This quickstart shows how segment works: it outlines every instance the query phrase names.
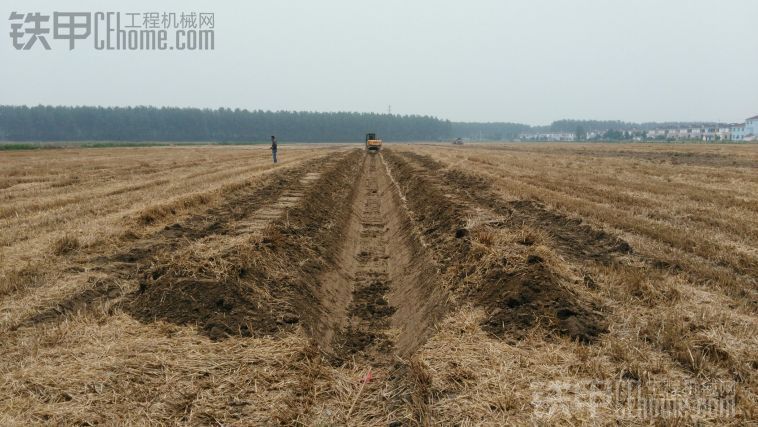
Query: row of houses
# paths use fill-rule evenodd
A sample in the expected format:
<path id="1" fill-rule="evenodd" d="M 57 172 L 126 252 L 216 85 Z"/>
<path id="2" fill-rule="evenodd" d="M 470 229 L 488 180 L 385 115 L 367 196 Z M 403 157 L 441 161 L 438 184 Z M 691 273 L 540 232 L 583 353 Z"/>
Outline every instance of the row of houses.
<path id="1" fill-rule="evenodd" d="M 646 131 L 636 130 L 616 133 L 611 139 L 656 140 L 699 141 L 715 142 L 720 141 L 758 141 L 758 116 L 754 116 L 739 124 L 715 124 L 685 127 L 660 128 Z M 518 138 L 527 141 L 574 141 L 578 139 L 577 134 L 568 132 L 546 132 L 542 133 L 522 133 Z M 609 134 L 614 132 L 590 131 L 583 135 L 585 140 L 601 140 L 609 138 Z"/>
<path id="2" fill-rule="evenodd" d="M 576 133 L 566 132 L 546 132 L 544 133 L 523 133 L 519 135 L 519 139 L 523 141 L 551 141 L 555 142 L 560 141 L 578 141 Z M 604 133 L 604 132 L 591 131 L 586 133 L 585 138 L 587 140 L 592 140 L 601 139 Z"/>
<path id="3" fill-rule="evenodd" d="M 745 123 L 733 124 L 717 124 L 705 126 L 680 128 L 656 129 L 647 132 L 647 139 L 668 140 L 691 140 L 714 141 L 758 141 L 758 115 L 745 120 Z"/>
<path id="4" fill-rule="evenodd" d="M 691 140 L 714 141 L 727 141 L 732 140 L 732 136 L 731 125 L 716 125 L 712 126 L 679 128 L 659 129 L 655 129 L 647 132 L 647 138 L 657 140 Z"/>
<path id="5" fill-rule="evenodd" d="M 548 132 L 546 133 L 523 133 L 518 137 L 522 140 L 527 141 L 575 141 L 577 136 L 573 133 L 563 132 Z"/>

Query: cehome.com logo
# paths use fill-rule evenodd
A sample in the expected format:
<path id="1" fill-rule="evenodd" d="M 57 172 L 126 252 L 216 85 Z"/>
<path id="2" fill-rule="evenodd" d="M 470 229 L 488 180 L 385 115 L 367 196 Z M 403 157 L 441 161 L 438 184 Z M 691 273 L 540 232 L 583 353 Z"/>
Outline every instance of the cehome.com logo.
<path id="1" fill-rule="evenodd" d="M 206 12 L 151 12 L 133 13 L 111 12 L 54 12 L 50 15 L 39 12 L 28 12 L 22 13 L 15 11 L 10 14 L 10 35 L 13 47 L 21 51 L 36 49 L 52 50 L 50 41 L 66 41 L 68 49 L 72 50 L 81 45 L 93 47 L 97 50 L 177 50 L 182 51 L 215 50 L 215 14 Z"/>

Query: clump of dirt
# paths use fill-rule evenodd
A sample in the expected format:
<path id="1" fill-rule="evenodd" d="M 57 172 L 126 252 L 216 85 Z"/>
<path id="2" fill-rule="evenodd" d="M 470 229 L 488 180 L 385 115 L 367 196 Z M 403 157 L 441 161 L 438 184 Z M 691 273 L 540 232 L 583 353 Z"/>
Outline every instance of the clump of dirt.
<path id="1" fill-rule="evenodd" d="M 479 267 L 483 272 L 481 285 L 475 291 L 475 297 L 488 313 L 488 318 L 482 325 L 483 329 L 500 337 L 507 335 L 522 338 L 537 324 L 584 343 L 591 343 L 602 333 L 607 332 L 607 325 L 602 315 L 590 304 L 582 301 L 575 295 L 560 285 L 557 277 L 539 260 L 531 256 L 526 265 L 514 270 L 498 264 Z"/>
<path id="2" fill-rule="evenodd" d="M 356 290 L 354 293 L 354 301 L 359 302 L 351 307 L 350 314 L 367 320 L 382 319 L 388 318 L 397 310 L 390 305 L 385 298 L 385 294 L 389 291 L 389 286 L 384 282 L 377 280 L 372 280 L 369 285 Z"/>
<path id="3" fill-rule="evenodd" d="M 274 334 L 280 326 L 295 324 L 300 320 L 295 313 L 277 313 L 274 307 L 268 305 L 260 291 L 238 280 L 223 282 L 205 279 L 192 279 L 174 280 L 166 278 L 147 285 L 142 283 L 139 297 L 130 305 L 130 313 L 140 319 L 161 320 L 179 324 L 197 324 L 200 329 L 212 339 L 217 340 L 232 336 L 252 336 L 254 331 L 259 334 Z"/>
<path id="4" fill-rule="evenodd" d="M 361 153 L 357 151 L 322 166 L 324 172 L 308 189 L 297 205 L 287 209 L 284 215 L 268 224 L 261 236 L 250 235 L 246 240 L 232 240 L 233 236 L 227 236 L 227 220 L 244 218 L 244 213 L 260 208 L 259 199 L 239 200 L 244 205 L 236 207 L 225 205 L 211 211 L 224 225 L 209 221 L 201 230 L 231 242 L 221 252 L 193 253 L 165 253 L 144 273 L 139 290 L 124 305 L 126 310 L 136 318 L 145 322 L 160 320 L 183 325 L 197 325 L 199 331 L 215 340 L 236 336 L 268 336 L 301 324 L 307 329 L 316 327 L 320 309 L 315 293 L 318 274 L 333 262 L 333 252 L 341 236 L 339 231 L 348 217 L 353 185 L 359 166 L 357 158 Z M 186 230 L 198 228 L 168 227 L 163 233 L 184 235 Z M 277 182 L 273 194 L 279 194 L 286 184 Z"/>
<path id="5" fill-rule="evenodd" d="M 347 359 L 346 355 L 359 355 L 366 352 L 371 348 L 376 353 L 380 353 L 389 354 L 392 349 L 392 343 L 387 337 L 385 333 L 375 331 L 365 328 L 349 325 L 339 332 L 336 341 L 339 347 L 337 354 L 331 356 L 331 363 L 337 366 L 343 364 Z"/>

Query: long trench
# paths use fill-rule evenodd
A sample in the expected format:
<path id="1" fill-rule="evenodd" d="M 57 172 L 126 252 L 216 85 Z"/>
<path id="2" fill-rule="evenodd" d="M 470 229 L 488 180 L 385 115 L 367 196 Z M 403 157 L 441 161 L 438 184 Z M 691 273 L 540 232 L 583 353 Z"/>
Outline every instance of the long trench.
<path id="1" fill-rule="evenodd" d="M 356 194 L 351 205 L 352 215 L 348 224 L 342 249 L 338 256 L 338 268 L 322 276 L 321 302 L 325 314 L 317 333 L 321 348 L 332 355 L 337 365 L 349 363 L 370 372 L 374 381 L 367 385 L 363 394 L 381 396 L 381 411 L 388 420 L 402 418 L 401 409 L 408 368 L 407 358 L 427 339 L 435 322 L 444 309 L 445 299 L 436 282 L 437 268 L 431 256 L 427 254 L 410 220 L 400 187 L 394 182 L 381 154 L 366 154 L 363 158 L 362 170 L 356 183 Z"/>

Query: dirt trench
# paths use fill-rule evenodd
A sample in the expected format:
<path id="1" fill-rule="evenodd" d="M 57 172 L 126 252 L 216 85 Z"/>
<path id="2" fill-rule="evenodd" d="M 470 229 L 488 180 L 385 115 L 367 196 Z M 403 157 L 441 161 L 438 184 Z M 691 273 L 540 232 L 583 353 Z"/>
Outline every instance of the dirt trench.
<path id="1" fill-rule="evenodd" d="M 341 360 L 357 356 L 373 363 L 392 360 L 393 354 L 408 355 L 424 342 L 432 326 L 444 309 L 444 295 L 436 290 L 437 267 L 417 237 L 398 187 L 393 181 L 381 154 L 367 154 L 363 160 L 362 172 L 357 184 L 357 192 L 351 208 L 352 213 L 343 242 L 336 269 L 327 273 L 321 280 L 326 293 L 321 303 L 330 308 L 331 318 L 338 321 L 322 331 L 322 338 Z"/>
<path id="2" fill-rule="evenodd" d="M 364 154 L 361 170 L 355 185 L 349 220 L 345 226 L 334 267 L 319 278 L 318 296 L 322 310 L 317 327 L 311 330 L 315 339 L 332 364 L 337 367 L 347 365 L 371 372 L 372 381 L 366 381 L 362 396 L 371 396 L 356 402 L 355 412 L 383 418 L 390 424 L 423 419 L 424 401 L 416 390 L 416 376 L 411 355 L 431 336 L 434 326 L 447 309 L 447 295 L 438 282 L 438 265 L 423 243 L 420 233 L 410 215 L 401 186 L 396 183 L 381 154 Z"/>

